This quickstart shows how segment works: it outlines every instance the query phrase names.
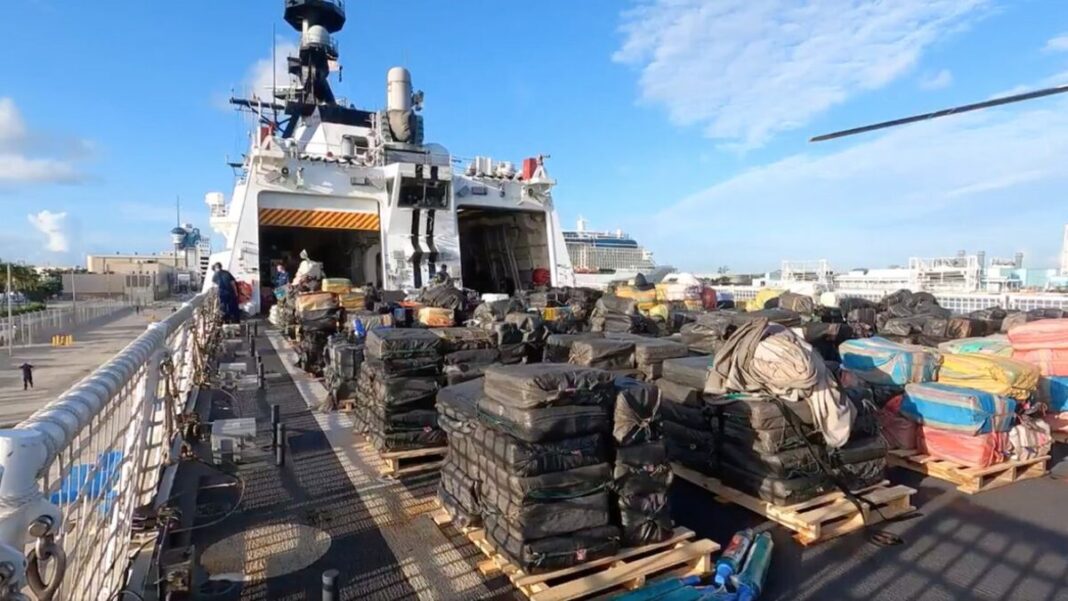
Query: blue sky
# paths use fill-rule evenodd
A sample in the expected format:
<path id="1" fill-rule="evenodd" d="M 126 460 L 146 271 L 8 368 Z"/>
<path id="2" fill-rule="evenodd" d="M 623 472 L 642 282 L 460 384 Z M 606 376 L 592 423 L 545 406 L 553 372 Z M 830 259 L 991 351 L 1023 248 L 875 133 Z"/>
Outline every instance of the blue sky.
<path id="1" fill-rule="evenodd" d="M 654 251 L 659 261 L 701 271 L 725 264 L 736 270 L 773 270 L 782 259 L 829 259 L 836 269 L 906 262 L 909 256 L 949 255 L 966 248 L 996 256 L 1024 250 L 1029 267 L 1054 266 L 1068 214 L 1068 98 L 1052 98 L 814 146 L 805 141 L 813 134 L 989 97 L 1009 91 L 1068 81 L 1068 3 L 1057 0 L 901 0 L 878 2 L 835 0 L 546 0 L 538 3 L 365 0 L 349 2 L 349 24 L 339 36 L 345 77 L 334 89 L 364 108 L 383 104 L 385 71 L 394 64 L 407 65 L 426 96 L 427 135 L 461 157 L 487 155 L 504 161 L 547 152 L 560 216 L 569 225 L 582 213 L 595 228 L 625 229 Z M 183 217 L 208 230 L 204 193 L 231 190 L 233 175 L 224 160 L 241 154 L 249 123 L 224 106 L 231 89 L 244 90 L 269 71 L 273 26 L 283 49 L 297 37 L 281 19 L 281 0 L 112 1 L 28 0 L 0 22 L 0 257 L 66 265 L 90 252 L 153 251 L 166 247 L 177 195 L 182 199 Z"/>

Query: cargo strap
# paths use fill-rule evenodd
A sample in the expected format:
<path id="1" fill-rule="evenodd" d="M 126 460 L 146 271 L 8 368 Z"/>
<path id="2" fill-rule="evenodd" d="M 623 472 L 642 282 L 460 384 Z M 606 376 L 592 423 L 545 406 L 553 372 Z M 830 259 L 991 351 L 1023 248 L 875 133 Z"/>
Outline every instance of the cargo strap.
<path id="1" fill-rule="evenodd" d="M 773 397 L 772 402 L 778 407 L 784 418 L 794 432 L 804 443 L 809 453 L 819 468 L 845 497 L 851 503 L 863 514 L 865 505 L 876 512 L 881 517 L 883 522 L 902 521 L 920 516 L 918 512 L 912 512 L 889 519 L 885 517 L 876 505 L 866 498 L 851 491 L 841 475 L 840 466 L 834 466 L 824 459 L 815 446 L 804 433 L 799 416 L 781 399 Z M 868 541 L 878 546 L 894 546 L 903 544 L 904 540 L 899 536 L 884 530 L 872 531 Z M 865 523 L 865 529 L 869 529 L 872 525 Z"/>

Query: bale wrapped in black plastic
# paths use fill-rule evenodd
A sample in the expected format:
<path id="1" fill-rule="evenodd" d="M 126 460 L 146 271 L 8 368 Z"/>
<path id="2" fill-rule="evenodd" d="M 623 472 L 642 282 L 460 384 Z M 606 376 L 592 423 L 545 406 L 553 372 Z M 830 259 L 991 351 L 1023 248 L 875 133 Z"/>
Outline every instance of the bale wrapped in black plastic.
<path id="1" fill-rule="evenodd" d="M 809 322 L 802 327 L 804 340 L 810 344 L 821 356 L 826 361 L 840 361 L 840 356 L 838 348 L 841 343 L 856 337 L 855 331 L 849 324 L 830 322 Z"/>
<path id="2" fill-rule="evenodd" d="M 472 447 L 477 450 L 479 463 L 490 461 L 513 475 L 523 477 L 563 471 L 604 463 L 609 460 L 609 446 L 606 441 L 606 434 L 600 432 L 563 438 L 541 443 L 527 442 L 485 424 L 479 424 L 470 437 Z"/>
<path id="3" fill-rule="evenodd" d="M 440 352 L 447 356 L 454 353 L 465 351 L 473 351 L 497 348 L 497 342 L 491 332 L 483 328 L 471 327 L 448 327 L 446 328 L 432 328 L 428 330 L 441 339 Z"/>
<path id="4" fill-rule="evenodd" d="M 478 400 L 479 418 L 481 423 L 527 442 L 545 442 L 610 431 L 611 419 L 603 404 L 554 406 L 528 409 L 518 408 L 503 404 L 491 397 L 487 396 Z"/>
<path id="5" fill-rule="evenodd" d="M 339 333 L 330 337 L 327 344 L 325 355 L 324 376 L 327 388 L 330 390 L 333 400 L 344 399 L 351 399 L 355 395 L 358 372 L 364 356 L 362 343 L 355 340 L 344 334 Z"/>
<path id="6" fill-rule="evenodd" d="M 438 493 L 438 499 L 446 509 L 452 519 L 453 524 L 460 528 L 477 527 L 482 526 L 481 505 L 478 496 L 479 485 L 477 479 L 472 477 L 451 460 L 447 458 L 442 465 Z"/>
<path id="7" fill-rule="evenodd" d="M 520 299 L 513 298 L 503 300 L 487 302 L 481 304 L 477 306 L 472 315 L 472 320 L 482 327 L 487 327 L 491 324 L 504 321 L 507 314 L 517 312 L 525 311 L 526 307 Z"/>
<path id="8" fill-rule="evenodd" d="M 382 426 L 372 416 L 367 435 L 373 447 L 377 450 L 382 452 L 412 450 L 445 446 L 447 441 L 446 434 L 440 429 L 429 429 L 387 433 L 382 431 Z"/>
<path id="9" fill-rule="evenodd" d="M 608 489 L 612 479 L 612 466 L 607 463 L 589 465 L 562 471 L 548 472 L 530 476 L 522 476 L 512 473 L 503 465 L 488 457 L 480 463 L 479 469 L 481 476 L 481 494 L 485 503 L 493 505 L 505 512 L 507 504 L 520 505 L 537 504 L 571 498 L 584 497 L 591 494 L 604 492 Z"/>
<path id="10" fill-rule="evenodd" d="M 440 284 L 431 284 L 421 288 L 416 299 L 421 305 L 429 307 L 446 309 L 454 311 L 463 311 L 467 310 L 467 296 L 464 292 L 450 283 L 442 283 Z"/>
<path id="11" fill-rule="evenodd" d="M 483 350 L 459 351 L 445 355 L 443 373 L 447 384 L 451 386 L 465 382 L 482 378 L 486 368 L 498 362 L 501 353 L 496 349 L 481 349 Z"/>
<path id="12" fill-rule="evenodd" d="M 696 408 L 700 409 L 704 407 L 703 394 L 701 390 L 682 384 L 676 382 L 667 378 L 661 378 L 655 382 L 664 400 L 669 401 L 673 404 Z"/>
<path id="13" fill-rule="evenodd" d="M 572 345 L 579 340 L 595 339 L 604 337 L 604 333 L 600 332 L 582 332 L 584 333 L 566 334 L 552 334 L 547 337 L 544 350 L 543 361 L 547 363 L 567 363 L 569 359 Z"/>
<path id="14" fill-rule="evenodd" d="M 478 428 L 477 413 L 477 401 L 482 395 L 482 383 L 476 379 L 461 384 L 442 387 L 436 395 L 436 407 L 438 414 L 438 424 L 448 437 L 448 449 L 446 460 L 453 460 L 469 475 L 477 479 L 477 457 L 479 452 L 475 447 L 475 434 Z"/>
<path id="15" fill-rule="evenodd" d="M 773 309 L 777 308 L 801 314 L 810 315 L 814 313 L 816 309 L 816 302 L 811 296 L 798 294 L 788 291 L 772 299 L 765 303 L 765 309 Z"/>
<path id="16" fill-rule="evenodd" d="M 526 540 L 533 540 L 555 536 L 568 535 L 573 532 L 609 525 L 611 521 L 609 493 L 605 491 L 591 493 L 587 495 L 524 503 L 519 503 L 515 497 L 508 496 L 505 491 L 488 485 L 484 479 L 480 486 L 483 516 L 493 516 L 498 522 L 506 521 L 516 534 Z"/>
<path id="17" fill-rule="evenodd" d="M 779 404 L 769 398 L 756 395 L 729 395 L 722 397 L 715 397 L 709 401 L 710 410 L 715 413 L 717 438 L 725 443 L 736 444 L 762 454 L 773 454 L 806 446 L 806 440 L 819 445 L 823 444 L 822 436 L 816 426 L 809 404 L 805 402 L 784 402 L 784 406 L 792 412 L 792 416 L 784 416 Z M 797 428 L 790 421 L 795 421 Z M 801 434 L 796 433 L 799 427 Z"/>
<path id="18" fill-rule="evenodd" d="M 667 494 L 673 477 L 664 441 L 659 440 L 618 447 L 613 473 L 613 490 L 616 494 L 621 520 L 623 545 L 628 546 L 639 546 L 662 541 L 673 536 L 673 526 Z"/>
<path id="19" fill-rule="evenodd" d="M 300 367 L 309 373 L 316 375 L 322 375 L 323 366 L 327 342 L 334 331 L 302 331 L 298 349 L 298 356 Z"/>
<path id="20" fill-rule="evenodd" d="M 677 462 L 703 473 L 708 474 L 714 474 L 716 465 L 716 436 L 711 430 L 691 428 L 687 425 L 665 419 L 662 424 L 663 440 L 667 455 L 670 461 Z M 699 428 L 704 424 L 698 423 Z"/>
<path id="21" fill-rule="evenodd" d="M 538 309 L 560 307 L 566 305 L 569 300 L 569 294 L 567 289 L 551 288 L 546 290 L 530 292 L 526 296 L 527 306 Z"/>
<path id="22" fill-rule="evenodd" d="M 708 356 L 695 356 L 689 357 L 665 360 L 662 367 L 663 374 L 661 378 L 699 390 L 703 390 L 706 382 L 708 372 L 712 364 L 712 358 Z"/>
<path id="23" fill-rule="evenodd" d="M 358 385 L 365 397 L 364 402 L 386 405 L 397 408 L 412 409 L 433 409 L 435 397 L 440 387 L 437 376 L 417 376 L 397 375 L 387 372 L 370 361 L 365 361 L 361 367 Z"/>
<path id="24" fill-rule="evenodd" d="M 636 300 L 623 298 L 612 295 L 606 295 L 598 299 L 591 314 L 590 321 L 592 331 L 611 332 L 634 332 L 643 330 L 642 323 L 638 312 Z"/>
<path id="25" fill-rule="evenodd" d="M 401 360 L 431 357 L 441 355 L 441 339 L 429 329 L 401 328 L 375 328 L 368 333 L 366 339 L 366 353 L 368 357 L 380 360 Z"/>
<path id="26" fill-rule="evenodd" d="M 656 386 L 627 378 L 616 379 L 617 392 L 615 399 L 613 414 L 613 427 L 612 434 L 617 447 L 637 445 L 658 441 L 662 438 L 661 423 L 661 392 Z"/>
<path id="27" fill-rule="evenodd" d="M 486 370 L 484 391 L 486 395 L 503 404 L 520 409 L 566 405 L 594 405 L 607 406 L 614 394 L 612 374 L 602 370 L 566 364 L 535 364 L 531 365 L 492 366 Z"/>
<path id="28" fill-rule="evenodd" d="M 518 567 L 528 574 L 540 574 L 573 567 L 592 561 L 618 554 L 620 547 L 620 532 L 618 526 L 611 525 L 571 532 L 563 536 L 532 540 L 525 539 L 517 529 L 510 527 L 509 523 L 489 514 L 484 519 L 487 534 L 494 544 L 495 548 L 502 552 Z"/>
<path id="29" fill-rule="evenodd" d="M 591 338 L 575 341 L 572 345 L 569 360 L 572 364 L 607 370 L 622 370 L 634 368 L 634 344 L 630 341 L 607 338 Z"/>
<path id="30" fill-rule="evenodd" d="M 733 312 L 727 311 L 718 311 L 710 313 L 699 315 L 694 322 L 686 324 L 680 327 L 681 341 L 691 350 L 707 354 L 714 354 L 727 339 L 736 326 L 732 318 Z"/>

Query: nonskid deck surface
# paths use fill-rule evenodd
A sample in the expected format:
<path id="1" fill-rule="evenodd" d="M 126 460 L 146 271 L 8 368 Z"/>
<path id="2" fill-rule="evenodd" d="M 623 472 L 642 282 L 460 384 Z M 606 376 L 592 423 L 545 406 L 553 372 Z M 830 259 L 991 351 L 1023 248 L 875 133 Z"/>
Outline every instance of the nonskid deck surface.
<path id="1" fill-rule="evenodd" d="M 242 571 L 245 582 L 215 599 L 288 600 L 319 598 L 322 571 L 332 568 L 340 570 L 342 599 L 427 599 L 460 600 L 520 598 L 503 577 L 485 581 L 475 568 L 483 555 L 459 533 L 439 529 L 428 516 L 438 481 L 436 474 L 396 481 L 381 478 L 372 455 L 360 452 L 348 418 L 342 414 L 321 414 L 311 410 L 325 392 L 315 380 L 283 362 L 293 357 L 274 334 L 270 336 L 287 357 L 279 356 L 262 328 L 257 343 L 269 378 L 267 391 L 238 390 L 235 403 L 218 394 L 214 417 L 256 417 L 260 434 L 256 444 L 269 447 L 269 405 L 278 403 L 288 430 L 289 452 L 285 468 L 275 468 L 267 449 L 252 452 L 240 471 L 248 486 L 240 509 L 220 526 L 198 531 L 195 541 L 208 569 L 222 576 Z M 1068 502 L 1068 483 L 1044 477 L 972 496 L 960 494 L 949 484 L 896 468 L 888 479 L 918 489 L 912 500 L 922 514 L 914 519 L 875 526 L 902 536 L 904 545 L 877 548 L 864 531 L 806 548 L 793 541 L 789 529 L 771 528 L 777 546 L 763 601 L 807 600 L 920 601 L 979 600 L 1068 601 L 1068 521 L 1063 518 Z M 698 534 L 725 545 L 736 530 L 761 524 L 764 519 L 738 506 L 717 503 L 710 493 L 678 480 L 671 493 L 675 518 Z M 1064 447 L 1055 450 L 1052 466 L 1064 458 Z M 210 501 L 214 491 L 205 492 L 200 502 Z"/>
<path id="2" fill-rule="evenodd" d="M 215 575 L 245 581 L 215 599 L 282 601 L 320 598 L 322 571 L 339 569 L 341 599 L 516 599 L 506 580 L 498 578 L 486 584 L 474 569 L 482 554 L 470 545 L 457 547 L 426 515 L 434 506 L 437 475 L 409 478 L 401 482 L 381 478 L 370 456 L 356 452 L 357 439 L 346 415 L 313 413 L 307 402 L 322 388 L 313 379 L 284 364 L 261 327 L 257 342 L 268 377 L 267 391 L 238 390 L 235 401 L 217 394 L 212 418 L 257 417 L 257 450 L 247 453 L 240 472 L 247 485 L 240 509 L 219 526 L 199 531 L 195 542 L 206 568 Z M 276 469 L 270 452 L 270 407 L 279 403 L 289 442 L 285 466 Z M 206 494 L 201 494 L 201 503 L 213 500 Z"/>

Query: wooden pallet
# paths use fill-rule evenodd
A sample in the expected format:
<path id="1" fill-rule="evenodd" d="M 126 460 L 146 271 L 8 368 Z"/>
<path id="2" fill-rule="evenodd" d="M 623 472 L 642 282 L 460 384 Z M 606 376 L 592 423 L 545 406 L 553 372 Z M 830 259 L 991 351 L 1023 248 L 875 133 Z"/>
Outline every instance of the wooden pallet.
<path id="1" fill-rule="evenodd" d="M 460 532 L 487 557 L 476 566 L 483 576 L 505 575 L 529 601 L 569 601 L 616 591 L 633 590 L 644 586 L 647 580 L 664 575 L 681 576 L 696 575 L 705 576 L 711 574 L 713 567 L 711 555 L 720 549 L 717 543 L 706 539 L 694 540 L 695 534 L 689 529 L 676 527 L 674 536 L 665 542 L 625 549 L 613 556 L 594 560 L 573 567 L 540 574 L 527 574 L 497 550 L 482 528 L 458 528 Z M 440 508 L 430 514 L 433 521 L 440 526 L 451 523 L 452 519 L 447 510 Z"/>
<path id="2" fill-rule="evenodd" d="M 448 447 L 444 446 L 402 451 L 393 451 L 381 452 L 376 449 L 368 442 L 359 443 L 360 450 L 378 459 L 379 472 L 383 477 L 398 478 L 406 476 L 440 469 L 443 464 Z"/>
<path id="3" fill-rule="evenodd" d="M 1045 456 L 1029 460 L 1000 463 L 986 468 L 971 467 L 923 454 L 916 450 L 891 450 L 887 460 L 890 465 L 908 469 L 956 484 L 959 491 L 969 494 L 973 494 L 999 488 L 1021 480 L 1041 477 L 1048 472 L 1047 463 L 1050 457 Z"/>
<path id="4" fill-rule="evenodd" d="M 916 510 L 909 502 L 915 489 L 899 485 L 890 486 L 886 480 L 872 487 L 856 491 L 857 495 L 874 504 L 878 513 L 865 503 L 860 510 L 839 491 L 825 494 L 805 502 L 787 506 L 778 506 L 730 487 L 719 480 L 673 462 L 672 467 L 676 476 L 693 484 L 716 494 L 718 500 L 737 504 L 795 531 L 795 539 L 803 545 L 809 545 L 851 533 L 864 527 Z"/>

